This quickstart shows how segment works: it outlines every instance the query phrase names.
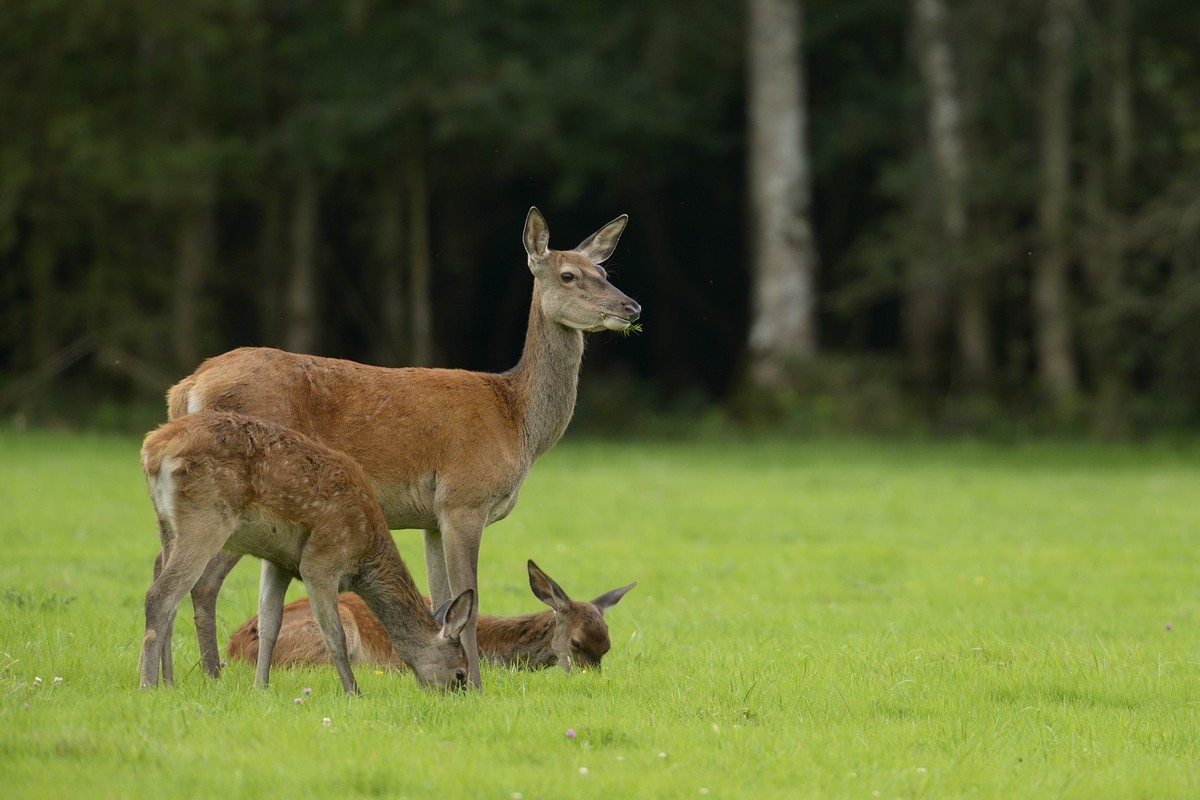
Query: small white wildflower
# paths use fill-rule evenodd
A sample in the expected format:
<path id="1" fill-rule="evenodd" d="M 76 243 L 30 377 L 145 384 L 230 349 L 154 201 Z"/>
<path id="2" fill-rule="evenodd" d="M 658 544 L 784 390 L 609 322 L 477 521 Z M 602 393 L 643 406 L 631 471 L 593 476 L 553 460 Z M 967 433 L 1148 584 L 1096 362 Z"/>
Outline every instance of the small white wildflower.
<path id="1" fill-rule="evenodd" d="M 713 723 L 711 727 L 714 733 L 719 735 L 720 733 L 720 728 L 718 724 L 717 723 Z"/>
<path id="2" fill-rule="evenodd" d="M 919 774 L 926 774 L 927 770 L 925 767 L 917 767 L 915 771 Z"/>
<path id="3" fill-rule="evenodd" d="M 705 795 L 709 794 L 709 789 L 706 787 L 702 787 L 698 790 L 700 794 Z"/>
<path id="4" fill-rule="evenodd" d="M 60 676 L 55 676 L 53 679 L 53 685 L 62 685 L 64 679 Z"/>
<path id="5" fill-rule="evenodd" d="M 587 775 L 589 771 L 587 767 L 580 767 L 578 771 L 579 771 L 579 774 L 583 775 Z"/>
<path id="6" fill-rule="evenodd" d="M 322 723 L 323 727 L 329 727 L 331 724 L 331 720 L 329 717 L 325 717 L 322 719 Z"/>
<path id="7" fill-rule="evenodd" d="M 39 676 L 35 676 L 34 681 L 34 686 L 39 687 L 42 685 L 43 679 Z"/>
<path id="8" fill-rule="evenodd" d="M 512 800 L 522 800 L 524 795 L 520 792 L 514 792 L 511 794 Z"/>
<path id="9" fill-rule="evenodd" d="M 295 697 L 297 698 L 294 698 L 293 703 L 298 705 L 302 703 L 303 703 L 303 698 L 299 697 Z"/>
<path id="10" fill-rule="evenodd" d="M 666 758 L 667 754 L 664 752 L 659 752 L 658 755 L 659 758 Z"/>

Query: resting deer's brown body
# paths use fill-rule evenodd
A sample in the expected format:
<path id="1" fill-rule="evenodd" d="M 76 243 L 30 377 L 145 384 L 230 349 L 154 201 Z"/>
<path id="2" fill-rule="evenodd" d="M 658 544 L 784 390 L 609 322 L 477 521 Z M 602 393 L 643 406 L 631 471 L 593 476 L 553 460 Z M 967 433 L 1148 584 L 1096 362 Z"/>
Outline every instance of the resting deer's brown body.
<path id="1" fill-rule="evenodd" d="M 512 617 L 478 616 L 477 638 L 480 655 L 496 666 L 538 669 L 557 665 L 569 673 L 574 666 L 598 668 L 611 645 L 604 616 L 637 582 L 606 593 L 589 602 L 574 601 L 531 560 L 527 566 L 532 591 L 552 610 Z M 394 668 L 404 668 L 390 645 L 383 627 L 361 598 L 351 592 L 339 595 L 339 610 L 351 662 L 376 664 Z M 271 659 L 273 666 L 321 665 L 330 662 L 308 598 L 302 598 L 284 606 L 282 623 Z M 257 661 L 260 650 L 257 615 L 246 621 L 232 634 L 227 652 L 230 660 Z"/>
<path id="2" fill-rule="evenodd" d="M 282 617 L 284 593 L 293 576 L 305 581 L 324 643 L 348 693 L 358 693 L 337 608 L 338 588 L 354 589 L 374 612 L 399 660 L 405 662 L 422 686 L 440 688 L 466 685 L 468 663 L 459 635 L 474 612 L 474 592 L 468 589 L 440 611 L 441 622 L 431 614 L 397 550 L 362 469 L 352 459 L 294 431 L 266 421 L 223 412 L 201 412 L 169 422 L 147 435 L 142 448 L 142 464 L 159 523 L 161 550 L 154 581 L 146 596 L 146 629 L 139 668 L 142 687 L 158 684 L 160 663 L 167 683 L 173 681 L 169 642 L 178 603 L 221 549 L 263 558 L 259 630 L 263 641 L 254 682 L 262 687 L 268 683 L 271 655 Z"/>
<path id="3" fill-rule="evenodd" d="M 373 367 L 342 360 L 294 354 L 266 348 L 242 348 L 208 360 L 170 391 L 168 402 L 171 419 L 204 409 L 230 410 L 279 422 L 352 456 L 366 471 L 389 528 L 422 528 L 430 595 L 436 605 L 467 589 L 477 590 L 478 556 L 483 527 L 509 514 L 534 460 L 560 440 L 573 413 L 586 331 L 625 330 L 640 316 L 641 307 L 611 284 L 601 265 L 614 250 L 628 218 L 622 215 L 569 251 L 550 250 L 548 228 L 535 207 L 527 215 L 523 240 L 534 282 L 526 341 L 519 363 L 506 373 L 496 374 L 446 369 Z M 219 587 L 239 557 L 230 553 L 214 559 L 192 593 L 203 667 L 209 675 L 219 674 L 214 612 Z M 480 686 L 474 617 L 463 634 L 472 685 Z"/>

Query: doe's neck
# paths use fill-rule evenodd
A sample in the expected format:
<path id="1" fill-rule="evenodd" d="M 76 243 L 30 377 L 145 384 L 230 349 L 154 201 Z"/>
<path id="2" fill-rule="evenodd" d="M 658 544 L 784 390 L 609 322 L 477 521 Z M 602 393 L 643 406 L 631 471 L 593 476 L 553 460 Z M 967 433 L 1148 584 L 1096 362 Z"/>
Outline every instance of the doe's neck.
<path id="1" fill-rule="evenodd" d="M 519 363 L 507 373 L 511 381 L 526 447 L 532 458 L 536 458 L 556 444 L 565 431 L 573 414 L 577 397 L 578 381 L 585 343 L 583 331 L 562 325 L 548 318 L 542 310 L 540 291 L 535 283 L 524 347 Z"/>

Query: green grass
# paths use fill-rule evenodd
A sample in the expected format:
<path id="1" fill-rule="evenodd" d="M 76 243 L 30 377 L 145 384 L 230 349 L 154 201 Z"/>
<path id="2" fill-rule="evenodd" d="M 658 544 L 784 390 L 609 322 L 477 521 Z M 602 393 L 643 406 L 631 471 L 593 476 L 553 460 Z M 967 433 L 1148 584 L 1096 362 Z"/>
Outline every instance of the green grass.
<path id="1" fill-rule="evenodd" d="M 536 610 L 522 567 L 531 556 L 578 599 L 636 580 L 641 582 L 609 615 L 614 646 L 601 673 L 484 671 L 485 692 L 444 698 L 421 693 L 411 677 L 358 670 L 363 697 L 343 698 L 333 669 L 276 673 L 269 691 L 255 692 L 249 667 L 231 666 L 219 682 L 202 677 L 186 599 L 175 634 L 177 686 L 144 693 L 135 687 L 142 607 L 157 539 L 132 440 L 68 435 L 0 433 L 0 777 L 6 797 L 616 797 L 1183 797 L 1200 795 L 1200 467 L 1199 448 L 829 442 L 662 444 L 563 443 L 536 465 L 513 516 L 487 530 L 480 565 L 484 609 L 495 614 Z M 231 575 L 219 605 L 221 639 L 255 609 L 257 568 L 248 562 Z M 419 535 L 399 531 L 400 549 L 423 584 Z"/>

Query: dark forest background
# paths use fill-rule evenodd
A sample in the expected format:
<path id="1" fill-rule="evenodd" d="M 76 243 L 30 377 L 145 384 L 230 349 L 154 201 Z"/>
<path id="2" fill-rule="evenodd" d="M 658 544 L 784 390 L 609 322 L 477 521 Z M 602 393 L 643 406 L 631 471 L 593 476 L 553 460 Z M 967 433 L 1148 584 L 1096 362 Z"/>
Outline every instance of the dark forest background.
<path id="1" fill-rule="evenodd" d="M 135 427 L 163 417 L 162 392 L 206 357 L 245 344 L 266 344 L 388 365 L 427 364 L 502 371 L 519 357 L 531 286 L 519 235 L 528 207 L 538 205 L 549 223 L 552 247 L 567 249 L 622 212 L 632 218 L 609 268 L 614 283 L 644 305 L 641 335 L 591 335 L 575 428 L 685 430 L 745 422 L 808 431 L 992 433 L 1065 431 L 1120 438 L 1200 424 L 1200 4 L 1190 0 L 941 0 L 614 2 L 305 0 L 4 0 L 0 15 L 0 415 L 21 423 Z M 760 73 L 750 67 L 773 28 L 748 24 L 754 13 L 777 13 L 798 39 L 784 77 L 798 78 L 795 213 L 806 234 L 805 255 L 775 268 L 804 272 L 812 292 L 792 310 L 812 323 L 805 346 L 777 352 L 781 370 L 759 371 L 748 331 L 771 311 L 752 299 L 767 279 L 753 127 L 772 124 L 747 112 Z"/>

